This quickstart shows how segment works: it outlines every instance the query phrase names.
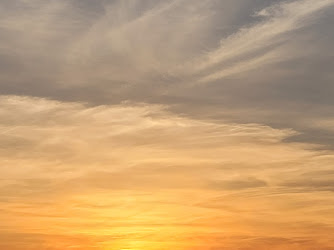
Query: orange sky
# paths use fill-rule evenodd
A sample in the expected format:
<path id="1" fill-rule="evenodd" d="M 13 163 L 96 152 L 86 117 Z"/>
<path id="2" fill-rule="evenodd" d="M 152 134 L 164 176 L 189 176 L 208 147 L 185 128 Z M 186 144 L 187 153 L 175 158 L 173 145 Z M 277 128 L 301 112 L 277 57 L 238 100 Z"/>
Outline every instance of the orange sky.
<path id="1" fill-rule="evenodd" d="M 127 104 L 114 106 L 102 106 L 91 108 L 75 103 L 63 103 L 44 99 L 8 96 L 1 98 L 1 113 L 3 118 L 2 137 L 1 170 L 2 182 L 1 249 L 268 249 L 268 244 L 274 249 L 309 249 L 329 246 L 334 243 L 332 237 L 334 198 L 323 173 L 331 174 L 334 158 L 331 151 L 316 151 L 317 146 L 303 143 L 287 143 L 283 140 L 296 132 L 288 129 L 274 129 L 265 125 L 206 122 L 178 116 L 167 111 L 161 106 Z"/>

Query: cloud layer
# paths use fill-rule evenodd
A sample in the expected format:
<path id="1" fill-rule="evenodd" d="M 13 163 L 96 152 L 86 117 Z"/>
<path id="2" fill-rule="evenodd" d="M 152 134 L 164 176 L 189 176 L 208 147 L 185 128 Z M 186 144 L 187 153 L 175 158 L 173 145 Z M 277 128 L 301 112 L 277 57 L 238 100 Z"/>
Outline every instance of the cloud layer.
<path id="1" fill-rule="evenodd" d="M 117 249 L 121 247 L 130 247 L 154 249 L 167 249 L 171 247 L 178 249 L 210 249 L 239 244 L 236 237 L 244 237 L 245 244 L 252 248 L 263 249 L 271 242 L 279 249 L 285 245 L 292 249 L 307 249 L 312 246 L 330 246 L 330 239 L 322 234 L 323 230 L 332 231 L 333 224 L 326 218 L 331 215 L 333 191 L 331 169 L 334 159 L 331 151 L 318 152 L 316 145 L 283 142 L 297 132 L 289 129 L 281 130 L 258 124 L 243 124 L 200 121 L 176 115 L 168 111 L 165 106 L 128 103 L 90 107 L 80 103 L 68 103 L 32 97 L 0 96 L 1 144 L 1 190 L 3 242 L 0 246 L 9 249 L 43 248 L 48 249 Z M 172 235 L 177 235 L 173 241 L 168 240 Z M 53 228 L 45 229 L 51 223 Z M 285 218 L 281 218 L 282 211 Z"/>
<path id="2" fill-rule="evenodd" d="M 177 250 L 244 249 L 333 249 L 333 198 L 334 184 L 333 84 L 334 0 L 223 0 L 172 0 L 166 1 L 96 0 L 0 0 L 0 215 L 0 248 L 9 250 L 44 249 L 97 249 L 106 250 L 173 249 Z"/>

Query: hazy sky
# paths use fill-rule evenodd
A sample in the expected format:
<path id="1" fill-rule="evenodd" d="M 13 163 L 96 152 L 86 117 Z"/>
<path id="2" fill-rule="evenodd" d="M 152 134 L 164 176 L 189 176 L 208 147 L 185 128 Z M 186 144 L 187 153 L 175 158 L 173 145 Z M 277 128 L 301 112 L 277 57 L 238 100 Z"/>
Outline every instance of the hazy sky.
<path id="1" fill-rule="evenodd" d="M 64 250 L 71 249 L 92 250 L 334 250 L 334 0 L 0 0 L 0 250 Z"/>

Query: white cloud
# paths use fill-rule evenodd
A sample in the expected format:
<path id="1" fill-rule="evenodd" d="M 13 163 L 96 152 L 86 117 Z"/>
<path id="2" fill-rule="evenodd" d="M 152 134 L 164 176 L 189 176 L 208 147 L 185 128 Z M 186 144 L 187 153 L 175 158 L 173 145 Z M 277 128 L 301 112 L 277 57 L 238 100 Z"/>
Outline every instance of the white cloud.
<path id="1" fill-rule="evenodd" d="M 239 73 L 264 66 L 269 63 L 283 61 L 287 59 L 296 56 L 296 52 L 289 50 L 280 49 L 276 50 L 271 49 L 263 52 L 263 49 L 275 45 L 293 38 L 287 34 L 308 25 L 312 21 L 319 11 L 323 10 L 334 4 L 334 0 L 322 0 L 318 1 L 304 0 L 299 1 L 285 2 L 273 5 L 258 12 L 256 15 L 264 18 L 264 20 L 249 27 L 246 27 L 225 39 L 222 39 L 218 48 L 196 62 L 194 68 L 194 72 L 205 71 L 204 75 L 199 82 L 206 82 L 216 80 L 234 74 Z M 220 70 L 212 69 L 217 71 L 210 74 L 210 68 L 222 63 L 229 63 L 233 66 L 227 66 L 222 65 Z"/>

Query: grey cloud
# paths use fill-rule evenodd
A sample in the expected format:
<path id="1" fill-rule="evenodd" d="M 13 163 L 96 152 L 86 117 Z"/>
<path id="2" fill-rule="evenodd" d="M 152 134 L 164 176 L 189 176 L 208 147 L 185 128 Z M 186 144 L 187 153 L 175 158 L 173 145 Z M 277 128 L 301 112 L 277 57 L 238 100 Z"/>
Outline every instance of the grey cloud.
<path id="1" fill-rule="evenodd" d="M 245 189 L 254 188 L 266 187 L 267 185 L 267 183 L 265 181 L 257 179 L 258 178 L 241 178 L 234 180 L 216 181 L 210 184 L 211 189 L 212 188 L 226 190 L 241 190 Z"/>
<path id="2" fill-rule="evenodd" d="M 327 191 L 334 192 L 334 177 L 330 178 L 326 177 L 323 176 L 322 178 L 318 178 L 314 179 L 315 178 L 304 179 L 289 181 L 286 182 L 282 184 L 282 185 L 286 187 L 298 189 L 302 191 L 310 192 L 315 191 Z"/>
<path id="3" fill-rule="evenodd" d="M 275 63 L 270 61 L 249 72 L 230 76 L 203 86 L 187 86 L 189 82 L 197 81 L 196 77 L 187 79 L 169 73 L 172 64 L 181 64 L 199 56 L 204 56 L 231 35 L 250 29 L 262 23 L 266 24 L 266 18 L 253 15 L 273 4 L 286 3 L 282 1 L 205 1 L 192 2 L 190 9 L 188 1 L 180 1 L 166 7 L 173 2 L 158 1 L 93 1 L 56 1 L 33 1 L 29 3 L 18 0 L 14 1 L 2 1 L 3 17 L 1 24 L 1 67 L 4 72 L 1 77 L 0 86 L 1 93 L 49 97 L 61 100 L 89 102 L 93 104 L 116 103 L 127 99 L 141 101 L 170 104 L 177 104 L 180 108 L 180 112 L 191 114 L 202 105 L 211 110 L 211 116 L 220 115 L 213 111 L 227 107 L 231 109 L 250 108 L 252 113 L 261 110 L 272 112 L 272 117 L 255 116 L 260 122 L 269 122 L 277 116 L 279 120 L 287 120 L 288 110 L 297 113 L 302 112 L 306 104 L 317 106 L 317 111 L 302 115 L 314 116 L 332 104 L 332 71 L 333 58 L 331 47 L 334 38 L 330 28 L 333 7 L 328 7 L 320 13 L 304 18 L 313 20 L 309 25 L 307 21 L 302 29 L 283 35 L 278 34 L 277 40 L 265 43 L 254 50 L 249 49 L 249 54 L 240 54 L 240 58 L 230 58 L 234 60 L 246 60 L 273 52 L 290 53 L 291 57 Z M 113 33 L 125 25 L 134 25 L 135 37 L 125 31 L 117 38 Z M 204 18 L 204 23 L 193 29 L 197 18 Z M 228 67 L 229 63 L 216 66 L 215 70 Z M 155 11 L 162 11 L 161 7 L 166 9 L 160 15 L 154 16 Z M 294 123 L 286 122 L 284 126 L 293 128 Z M 205 112 L 201 112 L 198 117 L 205 117 Z M 121 44 L 114 43 L 122 37 Z M 193 18 L 195 23 L 188 22 L 189 18 Z M 115 17 L 111 17 L 109 13 L 116 13 Z M 150 57 L 153 61 L 142 61 Z M 275 45 L 278 40 L 280 46 Z"/>
<path id="4" fill-rule="evenodd" d="M 334 192 L 334 171 L 330 168 L 325 168 L 323 169 L 306 171 L 297 175 L 292 175 L 284 181 L 280 183 L 280 186 L 286 188 L 299 190 L 300 192 L 327 191 Z"/>

